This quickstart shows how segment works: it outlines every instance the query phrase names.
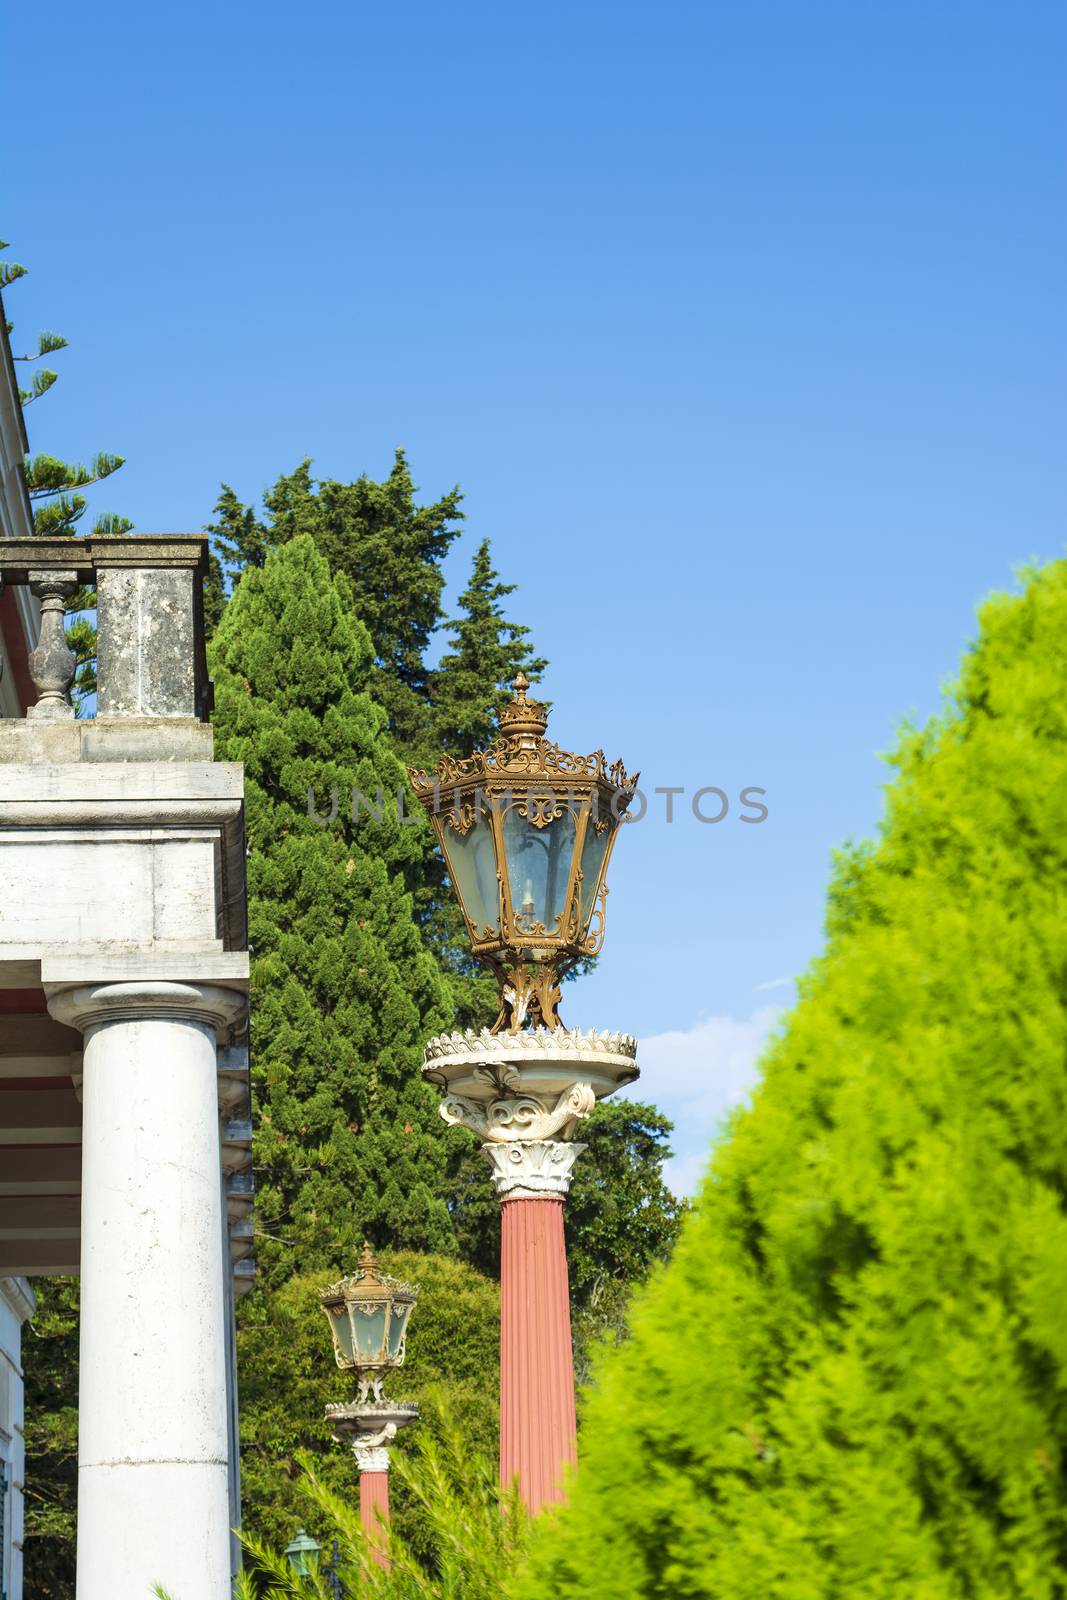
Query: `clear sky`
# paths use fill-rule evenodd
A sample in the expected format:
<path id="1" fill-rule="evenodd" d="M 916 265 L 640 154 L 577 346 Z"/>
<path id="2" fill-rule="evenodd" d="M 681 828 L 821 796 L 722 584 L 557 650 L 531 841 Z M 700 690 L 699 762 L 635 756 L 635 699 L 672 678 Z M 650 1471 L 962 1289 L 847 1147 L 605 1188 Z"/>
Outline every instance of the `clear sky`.
<path id="1" fill-rule="evenodd" d="M 153 531 L 200 529 L 223 478 L 248 500 L 308 454 L 324 476 L 383 475 L 401 443 L 427 496 L 461 481 L 470 521 L 449 573 L 454 589 L 484 534 L 552 666 L 547 685 L 561 742 L 625 755 L 650 791 L 650 816 L 619 839 L 601 970 L 567 995 L 569 1021 L 634 1030 L 646 1038 L 644 1091 L 680 1117 L 678 1181 L 686 1183 L 723 1105 L 743 1092 L 772 1010 L 818 948 L 831 847 L 876 826 L 886 751 L 902 715 L 928 716 L 974 628 L 975 604 L 1027 559 L 1056 557 L 1064 546 L 1066 9 L 1060 4 L 567 4 L 283 4 L 75 5 L 63 1 L 10 10 L 5 24 L 9 116 L 2 233 L 33 274 L 7 294 L 17 349 L 43 326 L 68 335 L 60 385 L 29 412 L 32 447 L 75 457 L 109 447 L 129 461 L 96 502 Z M 683 797 L 670 827 L 655 785 L 721 786 L 733 803 L 720 825 L 695 823 Z M 736 797 L 747 784 L 766 788 L 767 821 L 743 825 Z"/>

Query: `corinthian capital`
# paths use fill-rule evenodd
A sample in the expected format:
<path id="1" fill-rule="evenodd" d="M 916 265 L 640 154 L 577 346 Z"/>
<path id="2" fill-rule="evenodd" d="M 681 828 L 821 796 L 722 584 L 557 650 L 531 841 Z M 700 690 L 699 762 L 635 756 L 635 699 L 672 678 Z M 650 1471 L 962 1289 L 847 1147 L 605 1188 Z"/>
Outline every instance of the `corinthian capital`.
<path id="1" fill-rule="evenodd" d="M 510 1143 L 487 1143 L 482 1146 L 483 1153 L 490 1164 L 498 1198 L 502 1201 L 512 1199 L 564 1199 L 569 1191 L 573 1166 L 578 1156 L 587 1146 L 580 1143 L 549 1140 L 524 1140 Z"/>

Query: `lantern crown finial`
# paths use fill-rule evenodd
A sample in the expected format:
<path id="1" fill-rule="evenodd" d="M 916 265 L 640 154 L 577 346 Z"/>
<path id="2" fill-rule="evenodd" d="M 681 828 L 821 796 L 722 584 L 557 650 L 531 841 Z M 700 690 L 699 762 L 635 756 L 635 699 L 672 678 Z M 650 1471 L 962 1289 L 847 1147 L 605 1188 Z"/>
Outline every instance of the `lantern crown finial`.
<path id="1" fill-rule="evenodd" d="M 526 692 L 530 686 L 528 678 L 521 670 L 511 684 L 516 696 L 500 711 L 499 724 L 501 734 L 506 737 L 527 738 L 543 738 L 547 726 L 548 712 L 544 704 L 528 698 Z"/>
<path id="2" fill-rule="evenodd" d="M 360 1257 L 358 1262 L 358 1266 L 361 1273 L 369 1273 L 375 1271 L 377 1267 L 377 1259 L 369 1242 L 365 1239 Z"/>

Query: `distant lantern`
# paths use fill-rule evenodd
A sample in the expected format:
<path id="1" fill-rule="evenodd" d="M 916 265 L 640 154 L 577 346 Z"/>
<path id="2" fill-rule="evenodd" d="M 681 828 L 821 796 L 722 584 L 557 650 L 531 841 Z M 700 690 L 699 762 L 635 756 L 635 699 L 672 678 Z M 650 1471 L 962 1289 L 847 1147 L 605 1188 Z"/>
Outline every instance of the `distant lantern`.
<path id="1" fill-rule="evenodd" d="M 285 1554 L 294 1573 L 300 1576 L 309 1576 L 318 1571 L 321 1546 L 301 1528 L 285 1550 Z"/>
<path id="2" fill-rule="evenodd" d="M 327 1287 L 319 1296 L 332 1333 L 337 1367 L 358 1373 L 361 1404 L 372 1395 L 375 1402 L 382 1402 L 383 1373 L 404 1364 L 407 1327 L 418 1295 L 417 1288 L 380 1272 L 369 1244 L 365 1243 L 356 1274 Z"/>
<path id="3" fill-rule="evenodd" d="M 463 758 L 443 757 L 433 772 L 409 769 L 410 780 L 431 821 L 464 916 L 472 953 L 492 969 L 501 987 L 502 1008 L 492 1031 L 559 1026 L 560 982 L 566 971 L 601 949 L 605 926 L 606 874 L 617 830 L 638 783 L 618 761 L 609 767 L 601 750 L 580 757 L 547 740 L 547 707 L 527 697 L 528 681 L 521 672 L 514 681 L 515 697 L 499 715 L 499 736 L 484 750 Z"/>

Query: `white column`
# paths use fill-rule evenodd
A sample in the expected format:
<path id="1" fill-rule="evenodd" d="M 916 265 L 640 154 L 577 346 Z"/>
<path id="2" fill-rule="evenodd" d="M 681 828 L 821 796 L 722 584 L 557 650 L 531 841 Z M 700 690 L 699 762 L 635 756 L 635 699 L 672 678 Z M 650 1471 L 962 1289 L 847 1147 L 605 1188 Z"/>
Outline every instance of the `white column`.
<path id="1" fill-rule="evenodd" d="M 228 1600 L 230 1589 L 230 1502 L 224 1275 L 231 1269 L 223 1243 L 215 1036 L 243 1013 L 245 998 L 233 990 L 153 980 L 81 986 L 50 995 L 52 1015 L 84 1030 L 83 1129 L 77 1600 L 144 1600 L 158 1583 L 176 1600 Z"/>
<path id="2" fill-rule="evenodd" d="M 242 1548 L 238 1531 L 241 1521 L 239 1427 L 235 1302 L 225 1173 L 219 1169 L 224 1295 L 225 1363 L 227 1391 L 227 1445 L 229 1461 L 228 1479 L 231 1583 L 242 1566 Z"/>

